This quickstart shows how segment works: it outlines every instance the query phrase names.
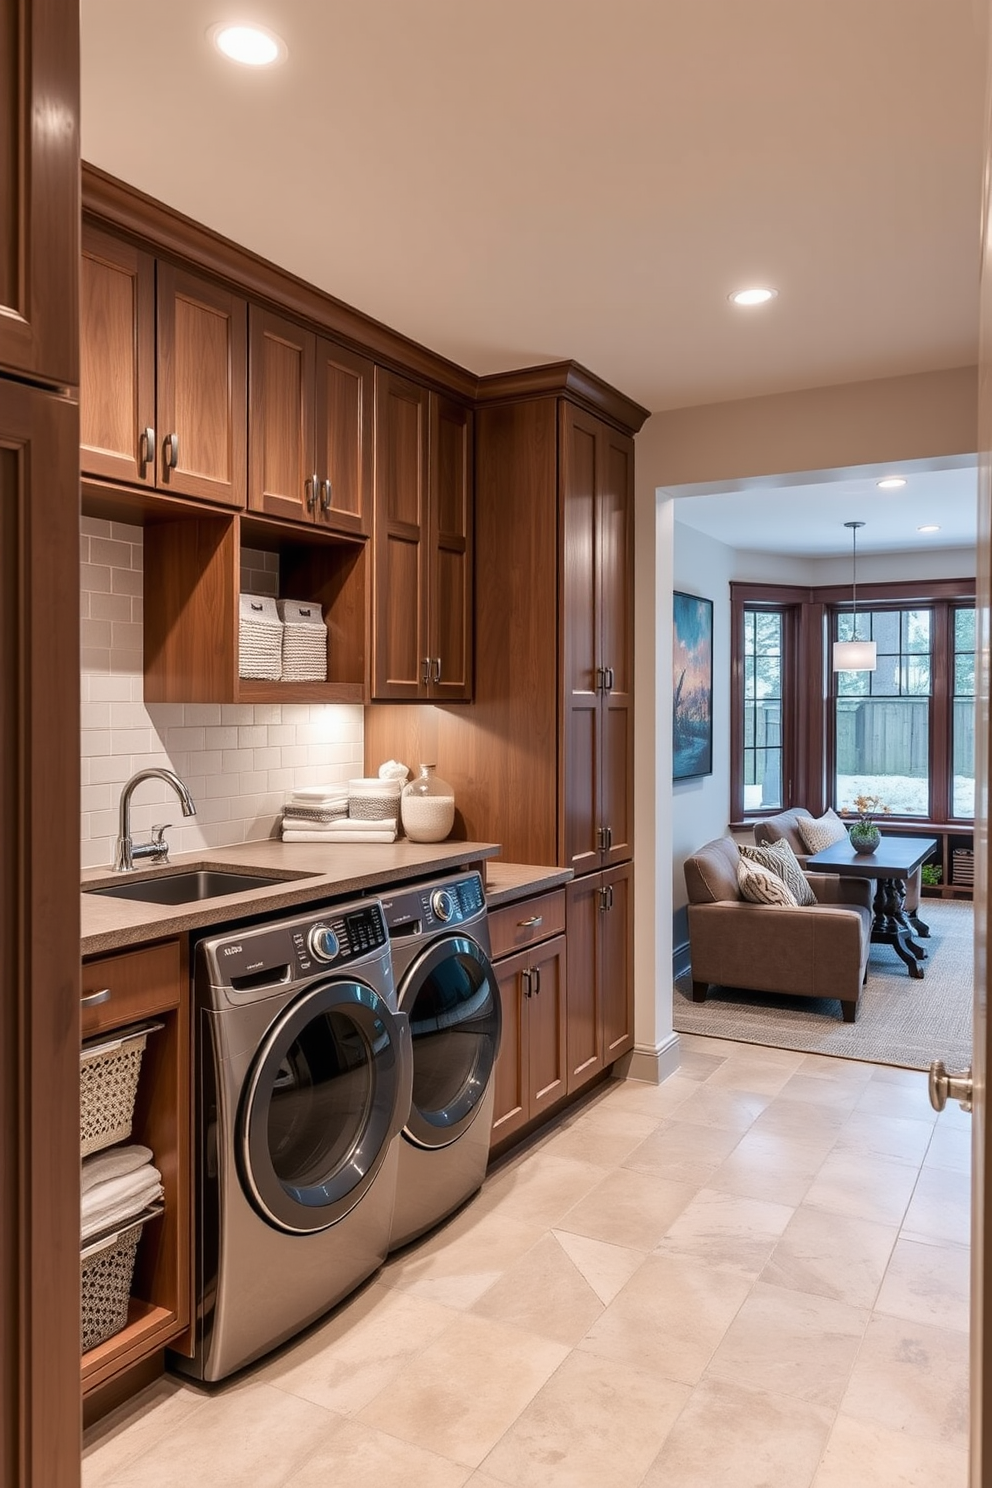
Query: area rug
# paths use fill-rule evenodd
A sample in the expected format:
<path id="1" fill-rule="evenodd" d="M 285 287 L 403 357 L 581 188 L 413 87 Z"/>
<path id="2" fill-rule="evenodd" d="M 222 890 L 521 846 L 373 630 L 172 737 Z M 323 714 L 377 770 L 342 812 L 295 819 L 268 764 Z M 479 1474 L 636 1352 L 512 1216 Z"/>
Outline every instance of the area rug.
<path id="1" fill-rule="evenodd" d="M 971 1064 L 972 1041 L 973 919 L 972 904 L 962 901 L 923 900 L 920 914 L 931 930 L 922 980 L 915 980 L 891 947 L 880 945 L 871 947 L 867 984 L 863 987 L 856 1023 L 843 1023 L 839 1001 L 805 999 L 712 986 L 705 1004 L 692 1002 L 690 978 L 679 979 L 674 988 L 674 1027 L 676 1031 L 916 1069 L 927 1069 L 934 1058 L 942 1058 L 949 1068 L 959 1069 Z"/>

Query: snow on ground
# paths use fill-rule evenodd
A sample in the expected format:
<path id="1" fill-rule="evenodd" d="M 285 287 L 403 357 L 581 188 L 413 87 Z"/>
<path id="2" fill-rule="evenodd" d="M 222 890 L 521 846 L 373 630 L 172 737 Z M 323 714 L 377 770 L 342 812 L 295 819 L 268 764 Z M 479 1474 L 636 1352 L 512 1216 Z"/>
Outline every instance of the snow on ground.
<path id="1" fill-rule="evenodd" d="M 900 776 L 851 775 L 838 777 L 838 810 L 854 811 L 854 798 L 859 795 L 878 796 L 894 815 L 926 817 L 928 813 L 928 782 L 924 779 Z M 975 786 L 974 777 L 955 776 L 953 787 L 953 817 L 968 819 L 973 815 Z M 762 809 L 762 786 L 745 786 L 745 810 L 753 811 Z"/>

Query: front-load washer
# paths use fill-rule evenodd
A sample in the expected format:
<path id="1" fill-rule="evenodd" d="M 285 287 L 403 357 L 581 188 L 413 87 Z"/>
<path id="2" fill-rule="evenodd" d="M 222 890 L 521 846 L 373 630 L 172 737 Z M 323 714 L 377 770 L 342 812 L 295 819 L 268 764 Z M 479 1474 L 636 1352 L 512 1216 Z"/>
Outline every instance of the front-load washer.
<path id="1" fill-rule="evenodd" d="M 440 1222 L 481 1187 L 488 1161 L 494 1097 L 494 1068 L 501 1036 L 501 1009 L 498 982 L 490 960 L 490 942 L 483 886 L 478 872 L 463 872 L 386 894 L 381 899 L 389 933 L 399 1008 L 409 1019 L 413 1069 L 412 1095 L 400 1142 L 395 1205 L 389 1249 L 403 1245 Z"/>
<path id="2" fill-rule="evenodd" d="M 407 1018 L 397 1008 L 386 927 L 379 900 L 367 899 L 207 937 L 194 947 L 194 980 L 197 1032 L 196 1302 L 193 1358 L 171 1357 L 172 1365 L 205 1381 L 218 1381 L 275 1347 L 341 1300 L 377 1269 L 386 1257 L 394 1199 L 399 1132 L 409 1112 L 411 1067 Z"/>

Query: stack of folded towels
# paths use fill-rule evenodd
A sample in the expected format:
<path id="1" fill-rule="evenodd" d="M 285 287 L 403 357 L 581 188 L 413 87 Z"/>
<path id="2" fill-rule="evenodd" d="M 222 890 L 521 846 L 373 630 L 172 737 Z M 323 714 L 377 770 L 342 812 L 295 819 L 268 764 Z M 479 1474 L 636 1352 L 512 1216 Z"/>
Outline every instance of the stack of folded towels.
<path id="1" fill-rule="evenodd" d="M 160 1171 L 153 1165 L 151 1148 L 139 1145 L 121 1145 L 105 1149 L 82 1159 L 81 1198 L 81 1241 L 85 1242 L 101 1232 L 125 1225 L 164 1194 Z"/>
<path id="2" fill-rule="evenodd" d="M 388 819 L 360 820 L 349 817 L 350 792 L 347 783 L 299 788 L 287 798 L 282 821 L 282 840 L 292 842 L 322 842 L 327 844 L 357 842 L 394 842 L 397 834 L 397 814 Z"/>

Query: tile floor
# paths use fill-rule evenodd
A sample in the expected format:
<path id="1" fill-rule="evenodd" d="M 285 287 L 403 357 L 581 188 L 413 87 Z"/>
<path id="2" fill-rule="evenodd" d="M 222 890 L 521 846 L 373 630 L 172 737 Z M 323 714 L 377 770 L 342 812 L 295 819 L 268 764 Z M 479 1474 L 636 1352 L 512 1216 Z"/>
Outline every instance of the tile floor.
<path id="1" fill-rule="evenodd" d="M 85 1488 L 153 1488 L 209 1482 L 212 1488 L 549 1488 L 848 1488 L 860 1481 L 882 1488 L 965 1488 L 967 1473 L 969 1118 L 955 1106 L 936 1118 L 921 1073 L 689 1036 L 680 1072 L 661 1086 L 613 1082 L 551 1132 L 490 1174 L 481 1194 L 441 1230 L 396 1256 L 358 1295 L 294 1343 L 212 1394 L 167 1377 L 86 1434 Z"/>

